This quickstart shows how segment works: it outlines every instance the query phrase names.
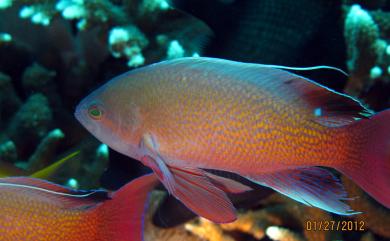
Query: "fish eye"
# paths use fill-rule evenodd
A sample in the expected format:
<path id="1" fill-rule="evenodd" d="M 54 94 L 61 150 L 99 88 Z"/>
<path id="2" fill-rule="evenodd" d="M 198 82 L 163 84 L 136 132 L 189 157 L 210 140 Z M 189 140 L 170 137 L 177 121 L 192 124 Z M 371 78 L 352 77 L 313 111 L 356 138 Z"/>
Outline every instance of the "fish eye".
<path id="1" fill-rule="evenodd" d="M 99 106 L 95 104 L 91 105 L 88 109 L 88 114 L 92 119 L 96 120 L 100 120 L 102 118 L 103 112 L 102 108 Z"/>

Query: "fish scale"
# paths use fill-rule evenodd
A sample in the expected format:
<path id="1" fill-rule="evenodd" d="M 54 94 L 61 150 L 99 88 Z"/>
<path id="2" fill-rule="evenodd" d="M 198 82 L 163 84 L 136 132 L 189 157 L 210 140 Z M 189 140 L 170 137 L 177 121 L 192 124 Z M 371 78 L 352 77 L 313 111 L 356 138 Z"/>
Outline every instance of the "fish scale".
<path id="1" fill-rule="evenodd" d="M 142 241 L 142 235 L 143 231 L 142 220 L 147 194 L 154 186 L 156 180 L 154 176 L 146 175 L 133 181 L 103 200 L 99 200 L 97 196 L 92 195 L 97 191 L 88 194 L 67 188 L 48 182 L 39 179 L 19 177 L 9 178 L 0 178 L 0 239 L 5 241 L 26 240 L 53 241 L 62 240 L 105 241 L 109 240 L 118 241 Z"/>
<path id="2" fill-rule="evenodd" d="M 174 73 L 169 73 L 169 77 L 159 79 L 152 84 L 144 83 L 146 85 L 159 90 L 155 92 L 146 91 L 145 99 L 154 100 L 149 98 L 148 93 L 159 96 L 171 96 L 172 99 L 160 99 L 159 104 L 165 108 L 152 108 L 148 111 L 149 115 L 159 117 L 159 120 L 152 119 L 153 123 L 157 121 L 165 125 L 154 125 L 150 131 L 156 134 L 156 138 L 160 140 L 160 152 L 172 154 L 177 158 L 183 160 L 195 160 L 199 163 L 202 159 L 205 167 L 223 169 L 226 160 L 233 159 L 237 162 L 247 163 L 254 162 L 260 169 L 265 163 L 269 167 L 272 163 L 276 163 L 280 160 L 287 159 L 290 164 L 303 160 L 294 160 L 290 158 L 278 158 L 274 156 L 272 161 L 268 158 L 271 151 L 285 153 L 292 149 L 283 144 L 293 143 L 297 146 L 304 145 L 314 146 L 309 142 L 319 142 L 317 136 L 327 129 L 313 122 L 309 129 L 303 121 L 295 121 L 300 114 L 291 113 L 286 106 L 287 111 L 271 100 L 266 103 L 262 100 L 267 98 L 261 93 L 254 91 L 252 85 L 242 86 L 226 85 L 222 78 L 203 79 L 195 73 L 187 77 L 197 81 L 187 82 L 177 81 L 174 90 L 166 88 L 170 86 L 167 82 L 177 78 Z M 274 144 L 262 146 L 257 143 L 264 143 L 273 138 L 277 139 L 281 145 Z M 320 165 L 317 158 L 306 158 L 311 165 L 315 164 Z M 286 130 L 290 128 L 295 130 L 296 135 L 290 135 Z M 207 155 L 208 149 L 216 150 L 214 156 Z M 248 91 L 254 100 L 246 103 Z M 187 126 L 179 126 L 175 123 L 186 122 Z M 288 118 L 280 118 L 280 112 L 285 114 Z M 187 144 L 189 142 L 196 143 L 196 146 Z M 263 118 L 268 121 L 255 121 Z M 152 122 L 144 124 L 152 126 Z M 248 150 L 253 154 L 248 156 Z M 318 150 L 313 150 L 313 153 L 318 153 Z M 302 125 L 306 128 L 298 128 Z M 252 168 L 253 164 L 246 169 Z M 221 121 L 226 123 L 220 125 Z M 282 125 L 283 121 L 287 125 Z M 265 132 L 269 128 L 269 133 Z M 178 154 L 176 150 L 181 150 Z M 252 104 L 255 101 L 257 105 Z M 191 103 L 186 105 L 182 103 Z"/>
<path id="3" fill-rule="evenodd" d="M 115 150 L 138 160 L 151 168 L 170 193 L 199 215 L 216 222 L 230 222 L 236 219 L 235 209 L 226 194 L 248 191 L 249 187 L 234 180 L 213 175 L 206 170 L 232 172 L 260 185 L 269 187 L 299 202 L 342 215 L 357 214 L 343 201 L 349 197 L 337 177 L 325 167 L 333 168 L 350 177 L 382 204 L 390 206 L 389 154 L 390 128 L 386 123 L 390 120 L 390 110 L 374 115 L 355 99 L 322 86 L 310 80 L 284 70 L 293 68 L 236 62 L 220 59 L 197 57 L 165 61 L 131 71 L 115 78 L 93 92 L 78 104 L 74 115 L 92 134 Z M 116 128 L 119 123 L 124 128 Z M 370 179 L 364 178 L 371 175 Z"/>

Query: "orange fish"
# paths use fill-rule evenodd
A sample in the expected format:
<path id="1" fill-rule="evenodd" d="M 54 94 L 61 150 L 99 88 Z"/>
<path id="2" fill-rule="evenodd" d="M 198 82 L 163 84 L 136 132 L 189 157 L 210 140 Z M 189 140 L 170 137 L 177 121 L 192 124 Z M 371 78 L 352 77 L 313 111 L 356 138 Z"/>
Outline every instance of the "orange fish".
<path id="1" fill-rule="evenodd" d="M 114 193 L 109 193 L 100 190 L 88 192 L 72 190 L 40 179 L 20 177 L 0 179 L 0 236 L 3 241 L 28 240 L 53 241 L 58 240 L 81 241 L 105 241 L 109 240 L 118 241 L 141 241 L 143 236 L 143 215 L 148 192 L 153 188 L 157 180 L 154 175 L 145 175 L 129 183 Z"/>
<path id="2" fill-rule="evenodd" d="M 249 189 L 232 180 L 211 174 L 208 170 L 219 170 L 236 173 L 256 183 L 269 187 L 302 203 L 342 215 L 356 214 L 344 201 L 348 196 L 338 178 L 323 166 L 334 168 L 351 178 L 374 198 L 385 206 L 390 208 L 390 109 L 374 115 L 352 97 L 336 92 L 305 78 L 274 66 L 244 63 L 212 58 L 183 58 L 162 62 L 134 70 L 113 79 L 82 100 L 76 109 L 75 116 L 92 134 L 115 150 L 139 160 L 153 169 L 168 191 L 196 213 L 215 222 L 230 222 L 236 218 L 235 210 L 225 192 L 241 192 Z"/>

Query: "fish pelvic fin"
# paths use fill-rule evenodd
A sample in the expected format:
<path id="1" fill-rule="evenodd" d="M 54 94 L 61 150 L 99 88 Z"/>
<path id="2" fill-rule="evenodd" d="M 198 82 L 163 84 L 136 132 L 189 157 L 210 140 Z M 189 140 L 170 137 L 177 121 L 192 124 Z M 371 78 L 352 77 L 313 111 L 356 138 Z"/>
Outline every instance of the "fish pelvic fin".
<path id="1" fill-rule="evenodd" d="M 158 143 L 152 135 L 148 134 L 143 137 L 144 139 L 140 145 L 146 155 L 142 159 L 143 163 L 153 169 L 154 172 L 167 189 L 169 193 L 182 202 L 188 208 L 198 215 L 217 223 L 227 223 L 236 220 L 236 210 L 224 191 L 227 190 L 238 192 L 239 188 L 243 191 L 247 189 L 242 186 L 235 184 L 233 180 L 226 180 L 223 178 L 214 178 L 212 174 L 208 174 L 202 169 L 184 166 L 169 166 L 167 160 L 162 157 L 158 150 Z M 226 187 L 234 183 L 230 188 Z"/>
<path id="2" fill-rule="evenodd" d="M 288 70 L 303 71 L 308 71 L 325 69 L 332 70 L 339 72 L 348 77 L 349 76 L 348 73 L 347 73 L 341 69 L 331 66 L 322 65 L 318 66 L 302 67 L 280 66 L 282 65 L 268 65 L 268 67 L 270 67 L 280 69 Z"/>
<path id="3" fill-rule="evenodd" d="M 144 227 L 144 218 L 147 207 L 148 195 L 156 185 L 159 182 L 154 174 L 148 174 L 135 179 L 121 188 L 112 195 L 112 199 L 105 202 L 96 210 L 101 218 L 103 223 L 99 230 L 99 235 L 103 240 L 122 241 L 143 241 Z"/>
<path id="4" fill-rule="evenodd" d="M 170 167 L 175 179 L 175 189 L 173 195 L 181 201 L 196 214 L 217 223 L 228 223 L 236 220 L 236 210 L 224 191 L 215 185 L 213 183 L 204 171 L 198 168 L 180 167 Z"/>
<path id="5" fill-rule="evenodd" d="M 209 179 L 210 177 L 211 182 L 225 192 L 234 194 L 238 194 L 249 191 L 253 190 L 252 188 L 241 183 L 237 181 L 231 179 L 207 172 L 206 175 Z"/>
<path id="6" fill-rule="evenodd" d="M 386 110 L 376 114 L 368 119 L 364 119 L 351 126 L 348 126 L 344 129 L 351 135 L 349 139 L 353 140 L 352 143 L 354 152 L 343 162 L 341 166 L 335 168 L 350 178 L 375 199 L 387 208 L 390 208 L 390 109 Z"/>
<path id="7" fill-rule="evenodd" d="M 274 173 L 246 176 L 246 178 L 261 185 L 269 187 L 280 193 L 285 195 L 297 201 L 306 205 L 316 207 L 340 215 L 351 215 L 361 213 L 353 211 L 343 200 L 348 200 L 347 194 L 339 180 L 328 170 L 318 167 L 300 167 L 298 168 L 285 170 Z"/>

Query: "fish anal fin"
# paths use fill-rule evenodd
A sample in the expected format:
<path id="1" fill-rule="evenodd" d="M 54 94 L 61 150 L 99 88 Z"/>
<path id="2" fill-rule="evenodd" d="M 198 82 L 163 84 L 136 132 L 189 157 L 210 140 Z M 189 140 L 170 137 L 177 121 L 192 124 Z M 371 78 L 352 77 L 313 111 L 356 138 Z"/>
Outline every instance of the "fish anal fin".
<path id="1" fill-rule="evenodd" d="M 300 167 L 300 168 L 284 170 L 275 173 L 255 175 L 245 176 L 250 180 L 262 185 L 267 186 L 297 201 L 307 205 L 317 207 L 327 211 L 341 215 L 351 215 L 359 213 L 352 210 L 343 200 L 347 200 L 347 194 L 339 180 L 328 170 L 318 167 Z"/>
<path id="2" fill-rule="evenodd" d="M 234 221 L 236 218 L 235 208 L 223 190 L 214 185 L 207 176 L 207 174 L 203 170 L 195 168 L 171 167 L 170 169 L 174 175 L 175 183 L 175 190 L 173 195 L 181 201 L 196 214 L 217 223 L 226 223 Z"/>
<path id="3" fill-rule="evenodd" d="M 210 178 L 212 183 L 225 192 L 231 193 L 233 194 L 237 194 L 245 192 L 253 190 L 252 189 L 252 188 L 241 183 L 237 181 L 224 177 L 213 174 L 208 172 L 206 175 Z"/>

